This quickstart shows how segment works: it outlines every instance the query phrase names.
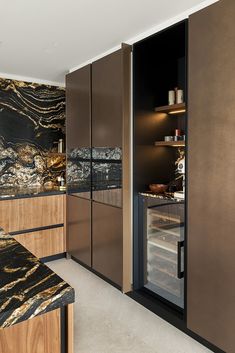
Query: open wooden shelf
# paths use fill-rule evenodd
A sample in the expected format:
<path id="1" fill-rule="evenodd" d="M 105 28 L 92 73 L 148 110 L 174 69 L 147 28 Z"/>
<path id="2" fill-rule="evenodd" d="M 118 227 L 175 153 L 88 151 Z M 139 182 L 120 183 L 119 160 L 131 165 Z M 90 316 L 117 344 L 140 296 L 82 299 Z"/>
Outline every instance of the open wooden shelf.
<path id="1" fill-rule="evenodd" d="M 159 146 L 174 147 L 185 147 L 185 141 L 156 141 L 155 144 L 155 146 Z"/>
<path id="2" fill-rule="evenodd" d="M 154 108 L 155 112 L 170 114 L 175 115 L 182 114 L 186 112 L 186 107 L 185 103 L 181 103 L 179 104 L 170 105 L 158 107 Z"/>

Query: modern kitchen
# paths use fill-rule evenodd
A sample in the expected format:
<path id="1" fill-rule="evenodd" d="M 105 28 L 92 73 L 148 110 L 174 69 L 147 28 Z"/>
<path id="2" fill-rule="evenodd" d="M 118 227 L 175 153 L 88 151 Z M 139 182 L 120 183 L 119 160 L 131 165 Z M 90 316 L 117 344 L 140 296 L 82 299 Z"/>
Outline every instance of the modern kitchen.
<path id="1" fill-rule="evenodd" d="M 0 41 L 0 156 L 0 353 L 192 353 L 235 353 L 235 287 L 232 280 L 235 274 L 234 209 L 234 152 L 235 148 L 233 115 L 235 107 L 234 61 L 235 55 L 235 3 L 231 0 L 190 0 L 177 4 L 170 1 L 157 0 L 134 6 L 134 0 L 117 3 L 102 0 L 100 4 L 70 1 L 70 12 L 62 1 L 32 5 L 28 0 L 23 0 L 22 4 L 3 4 L 3 34 Z M 58 18 L 65 18 L 66 28 L 59 28 Z M 22 24 L 19 13 L 26 18 L 28 12 L 29 24 Z M 7 27 L 8 14 L 13 15 L 12 27 Z M 44 28 L 40 28 L 39 23 L 44 15 Z M 25 42 L 20 43 L 19 38 L 25 34 Z M 122 14 L 123 25 L 116 19 Z M 71 21 L 79 14 L 79 21 Z M 54 16 L 57 5 L 58 17 Z"/>

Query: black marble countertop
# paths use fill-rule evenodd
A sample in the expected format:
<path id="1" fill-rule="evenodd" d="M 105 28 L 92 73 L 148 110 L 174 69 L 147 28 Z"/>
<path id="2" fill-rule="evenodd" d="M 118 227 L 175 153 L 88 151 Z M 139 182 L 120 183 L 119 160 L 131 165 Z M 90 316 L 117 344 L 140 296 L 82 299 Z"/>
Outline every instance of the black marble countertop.
<path id="1" fill-rule="evenodd" d="M 33 187 L 0 187 L 0 200 L 13 199 L 21 198 L 25 198 L 41 196 L 45 196 L 62 194 L 66 193 L 66 190 L 60 190 L 59 187 L 49 187 L 39 186 L 35 186 Z"/>
<path id="2" fill-rule="evenodd" d="M 147 192 L 141 192 L 138 194 L 144 197 L 148 197 L 157 199 L 162 200 L 170 200 L 178 202 L 182 202 L 185 200 L 183 199 L 174 197 L 174 193 L 167 193 L 167 192 L 163 194 L 157 194 L 153 192 L 149 191 L 145 191 Z"/>
<path id="3" fill-rule="evenodd" d="M 0 229 L 0 328 L 5 328 L 34 317 L 74 302 L 75 296 L 74 289 L 44 264 L 21 245 L 11 236 Z"/>

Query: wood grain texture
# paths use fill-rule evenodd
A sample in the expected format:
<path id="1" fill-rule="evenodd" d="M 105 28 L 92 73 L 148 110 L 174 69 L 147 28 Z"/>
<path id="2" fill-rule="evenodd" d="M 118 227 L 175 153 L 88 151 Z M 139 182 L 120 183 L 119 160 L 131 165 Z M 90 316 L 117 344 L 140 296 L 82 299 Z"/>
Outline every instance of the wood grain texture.
<path id="1" fill-rule="evenodd" d="M 64 223 L 64 214 L 63 199 L 64 195 L 52 195 L 50 196 L 34 197 L 0 201 L 0 224 L 3 229 L 7 232 L 11 232 L 24 230 Z"/>
<path id="2" fill-rule="evenodd" d="M 69 304 L 67 307 L 67 353 L 74 353 L 74 306 L 73 304 Z"/>
<path id="3" fill-rule="evenodd" d="M 187 306 L 187 327 L 227 353 L 235 353 L 235 337 L 234 333 L 235 321 L 235 239 L 234 235 L 235 223 L 235 190 L 234 186 L 235 174 L 235 122 L 234 118 L 235 104 L 235 82 L 234 78 L 235 46 L 235 4 L 234 0 L 222 0 L 189 17 L 189 97 L 188 168 L 189 172 L 188 181 L 188 225 Z"/>
<path id="4" fill-rule="evenodd" d="M 11 327 L 0 330 L 0 353 L 61 353 L 61 342 L 60 319 L 60 308 L 50 312 L 31 319 L 15 325 Z"/>
<path id="5" fill-rule="evenodd" d="M 38 258 L 41 258 L 58 254 L 63 253 L 67 250 L 65 248 L 64 231 L 63 227 L 54 228 L 50 229 L 27 233 L 20 234 L 14 236 L 15 239 Z"/>

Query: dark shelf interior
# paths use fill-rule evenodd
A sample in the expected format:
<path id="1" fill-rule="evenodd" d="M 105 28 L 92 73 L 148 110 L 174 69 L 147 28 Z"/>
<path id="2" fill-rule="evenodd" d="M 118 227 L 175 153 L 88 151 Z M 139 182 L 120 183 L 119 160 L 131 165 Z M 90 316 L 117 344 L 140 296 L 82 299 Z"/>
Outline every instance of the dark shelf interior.
<path id="1" fill-rule="evenodd" d="M 186 89 L 186 75 L 187 69 L 186 65 L 187 21 L 183 21 L 135 44 L 133 48 L 133 86 L 134 102 L 133 111 L 134 115 L 133 144 L 134 155 L 133 160 L 133 203 L 134 230 L 133 283 L 135 290 L 143 289 L 146 284 L 146 263 L 148 254 L 146 254 L 146 208 L 148 203 L 147 198 L 142 202 L 140 194 L 149 190 L 149 185 L 154 183 L 173 185 L 181 190 L 182 186 L 176 182 L 176 162 L 185 147 L 185 141 L 165 141 L 165 136 L 176 136 L 176 130 L 181 130 L 181 135 L 186 135 L 186 104 L 187 100 Z M 183 89 L 185 103 L 168 106 L 168 91 L 176 88 Z"/>
<path id="2" fill-rule="evenodd" d="M 175 179 L 175 162 L 178 157 L 178 148 L 156 148 L 155 142 L 159 140 L 161 146 L 166 146 L 173 145 L 170 143 L 164 144 L 164 136 L 175 136 L 175 129 L 180 129 L 184 136 L 186 129 L 186 113 L 174 114 L 168 114 L 173 110 L 182 110 L 186 109 L 186 103 L 168 106 L 168 91 L 177 87 L 184 90 L 184 100 L 187 101 L 186 90 L 186 22 L 184 21 L 143 40 L 134 45 L 133 55 L 134 73 L 133 71 L 134 81 L 133 85 L 134 97 L 134 187 L 134 192 L 137 194 L 146 190 L 151 183 L 161 183 L 166 184 Z"/>

